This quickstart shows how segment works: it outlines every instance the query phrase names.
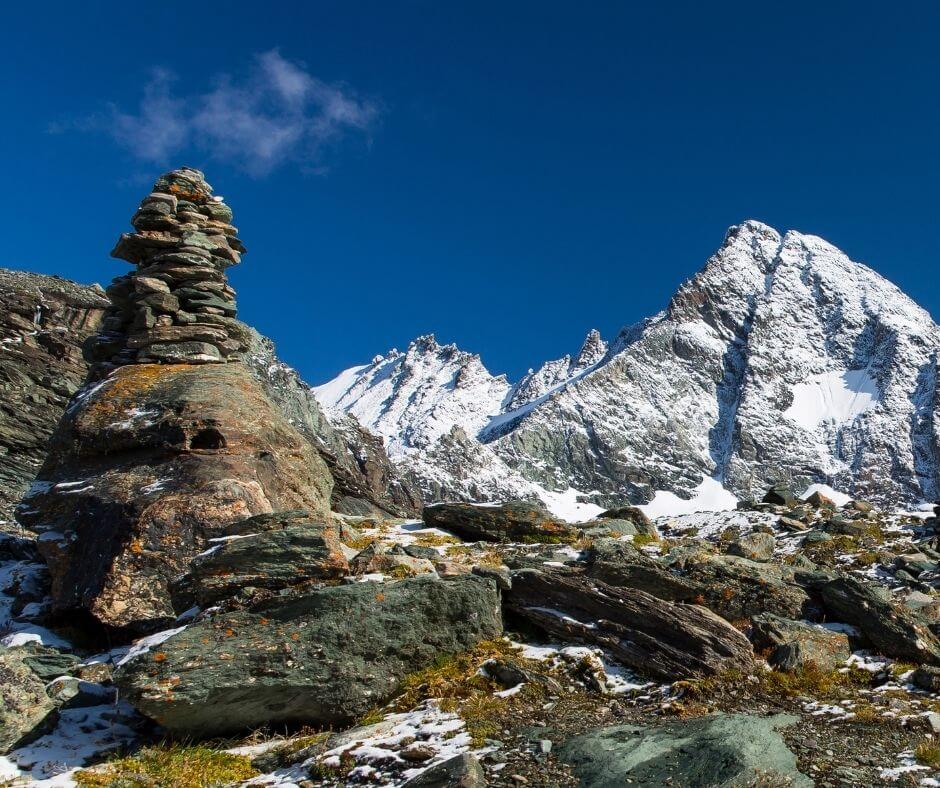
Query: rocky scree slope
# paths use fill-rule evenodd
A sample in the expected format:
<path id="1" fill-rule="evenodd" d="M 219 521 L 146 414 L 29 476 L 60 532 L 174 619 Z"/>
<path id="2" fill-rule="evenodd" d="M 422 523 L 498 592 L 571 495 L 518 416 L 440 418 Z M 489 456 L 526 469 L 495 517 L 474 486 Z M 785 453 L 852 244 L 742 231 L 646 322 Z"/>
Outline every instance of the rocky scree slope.
<path id="1" fill-rule="evenodd" d="M 427 337 L 346 372 L 314 391 L 328 413 L 349 413 L 385 440 L 391 456 L 417 482 L 426 500 L 551 499 L 561 492 L 579 491 L 601 505 L 648 502 L 661 490 L 689 499 L 721 484 L 739 498 L 753 498 L 775 482 L 800 488 L 821 482 L 859 497 L 885 502 L 933 500 L 938 494 L 937 352 L 940 334 L 931 317 L 892 284 L 821 239 L 792 231 L 782 235 L 762 223 L 749 221 L 729 229 L 723 244 L 700 272 L 683 284 L 662 313 L 622 331 L 608 349 L 593 331 L 577 358 L 549 362 L 514 385 L 488 372 L 478 357 Z"/>

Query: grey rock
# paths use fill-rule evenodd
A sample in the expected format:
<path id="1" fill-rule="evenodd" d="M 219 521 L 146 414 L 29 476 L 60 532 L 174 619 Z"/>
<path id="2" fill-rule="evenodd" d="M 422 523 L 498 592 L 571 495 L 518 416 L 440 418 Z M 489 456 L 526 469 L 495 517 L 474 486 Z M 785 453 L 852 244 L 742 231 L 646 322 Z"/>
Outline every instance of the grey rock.
<path id="1" fill-rule="evenodd" d="M 485 506 L 466 503 L 443 503 L 426 506 L 423 513 L 423 519 L 426 525 L 447 530 L 469 541 L 516 542 L 521 541 L 546 542 L 575 540 L 578 534 L 576 528 L 553 516 L 543 506 L 520 501 L 515 501 L 495 506 Z"/>
<path id="2" fill-rule="evenodd" d="M 486 788 L 487 784 L 485 774 L 481 765 L 475 756 L 469 753 L 465 753 L 454 757 L 434 766 L 403 784 L 402 788 Z"/>
<path id="3" fill-rule="evenodd" d="M 843 577 L 832 581 L 823 586 L 820 592 L 823 604 L 832 620 L 841 621 L 856 625 L 878 650 L 887 656 L 910 660 L 916 663 L 940 664 L 940 641 L 912 612 L 892 602 L 890 595 L 885 588 L 871 585 L 850 577 Z"/>
<path id="4" fill-rule="evenodd" d="M 424 576 L 390 584 L 363 583 L 322 589 L 299 597 L 271 600 L 247 610 L 220 615 L 191 625 L 160 644 L 159 648 L 130 660 L 117 670 L 114 679 L 124 697 L 175 735 L 211 736 L 273 724 L 337 724 L 350 721 L 389 699 L 397 691 L 404 676 L 430 664 L 442 655 L 460 652 L 502 632 L 498 593 L 494 582 L 468 574 L 448 581 Z"/>
<path id="5" fill-rule="evenodd" d="M 730 543 L 727 549 L 728 554 L 745 558 L 756 561 L 766 561 L 772 559 L 775 544 L 774 535 L 762 532 L 754 532 L 745 535 Z"/>
<path id="6" fill-rule="evenodd" d="M 16 747 L 45 732 L 54 721 L 55 704 L 45 691 L 45 684 L 24 662 L 27 652 L 22 649 L 0 649 L 0 717 L 0 754 L 5 754 Z"/>
<path id="7" fill-rule="evenodd" d="M 521 570 L 513 574 L 512 590 L 504 595 L 505 608 L 555 637 L 601 645 L 617 660 L 645 675 L 668 680 L 718 673 L 730 669 L 749 669 L 753 657 L 750 644 L 744 636 L 725 621 L 704 607 L 671 603 L 632 588 L 618 588 L 584 576 L 556 571 Z"/>
<path id="8" fill-rule="evenodd" d="M 179 583 L 182 588 L 190 589 L 196 604 L 204 608 L 237 594 L 240 589 L 250 587 L 277 590 L 318 582 L 337 580 L 349 574 L 349 565 L 341 551 L 336 528 L 319 523 L 308 521 L 249 535 L 242 535 L 217 544 L 191 562 L 189 571 Z M 178 611 L 192 606 L 187 601 L 174 604 Z"/>
<path id="9" fill-rule="evenodd" d="M 628 782 L 645 785 L 708 786 L 712 788 L 744 788 L 757 785 L 782 785 L 811 788 L 814 782 L 798 771 L 796 757 L 787 747 L 778 730 L 797 721 L 795 717 L 784 715 L 765 717 L 743 714 L 717 714 L 710 716 L 649 727 L 626 725 L 594 730 L 565 742 L 558 750 L 559 757 L 571 765 L 582 786 L 593 788 L 620 788 Z"/>
<path id="10" fill-rule="evenodd" d="M 752 640 L 757 650 L 772 649 L 768 659 L 771 665 L 782 670 L 794 670 L 814 665 L 825 670 L 833 670 L 843 667 L 852 652 L 850 639 L 845 633 L 826 629 L 821 626 L 782 618 L 765 612 L 752 618 Z"/>

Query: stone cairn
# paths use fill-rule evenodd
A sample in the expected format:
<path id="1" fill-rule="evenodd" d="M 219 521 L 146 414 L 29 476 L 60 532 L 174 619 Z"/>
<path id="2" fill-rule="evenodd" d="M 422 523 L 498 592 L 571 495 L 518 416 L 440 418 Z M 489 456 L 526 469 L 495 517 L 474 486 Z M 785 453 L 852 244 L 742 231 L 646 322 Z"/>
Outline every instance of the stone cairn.
<path id="1" fill-rule="evenodd" d="M 136 265 L 136 272 L 115 278 L 106 292 L 112 302 L 93 350 L 94 360 L 107 366 L 152 363 L 194 364 L 221 363 L 239 360 L 248 345 L 248 333 L 236 318 L 235 293 L 226 280 L 225 269 L 238 263 L 245 250 L 232 223 L 232 210 L 215 196 L 201 171 L 185 167 L 161 175 L 131 220 L 135 232 L 123 234 L 110 255 Z"/>

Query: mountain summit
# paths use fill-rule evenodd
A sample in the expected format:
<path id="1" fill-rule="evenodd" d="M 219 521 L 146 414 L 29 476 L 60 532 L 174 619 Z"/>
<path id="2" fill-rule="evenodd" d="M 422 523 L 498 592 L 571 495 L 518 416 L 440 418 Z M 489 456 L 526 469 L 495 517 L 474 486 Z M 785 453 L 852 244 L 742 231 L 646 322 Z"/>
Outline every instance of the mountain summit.
<path id="1" fill-rule="evenodd" d="M 785 482 L 797 487 L 820 483 L 873 500 L 914 502 L 939 497 L 940 424 L 936 420 L 938 328 L 928 314 L 891 283 L 820 238 L 793 231 L 782 234 L 755 220 L 729 228 L 723 243 L 702 269 L 680 287 L 663 312 L 623 331 L 608 345 L 592 331 L 578 355 L 547 362 L 514 384 L 487 371 L 479 357 L 422 336 L 403 353 L 392 351 L 313 390 L 328 411 L 348 413 L 385 439 L 392 457 L 417 481 L 427 499 L 539 497 L 557 508 L 578 498 L 602 505 L 626 500 L 644 504 L 669 493 L 705 506 L 717 493 L 723 503 L 760 494 L 770 483 Z"/>

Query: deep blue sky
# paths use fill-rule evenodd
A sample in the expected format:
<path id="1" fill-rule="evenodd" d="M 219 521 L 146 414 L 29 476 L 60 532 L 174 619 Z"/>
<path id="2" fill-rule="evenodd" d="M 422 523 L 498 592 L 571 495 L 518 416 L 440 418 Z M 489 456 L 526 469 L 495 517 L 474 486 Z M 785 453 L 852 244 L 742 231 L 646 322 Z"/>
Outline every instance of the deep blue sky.
<path id="1" fill-rule="evenodd" d="M 282 355 L 314 384 L 426 331 L 480 353 L 491 370 L 516 376 L 542 360 L 576 350 L 586 331 L 595 326 L 609 339 L 620 327 L 657 311 L 718 245 L 727 226 L 749 217 L 821 235 L 892 280 L 939 317 L 938 240 L 940 21 L 936 4 L 837 2 L 743 3 L 343 2 L 324 3 L 8 3 L 0 36 L 3 175 L 1 265 L 105 283 L 126 268 L 107 254 L 157 173 L 182 163 L 202 168 L 232 208 L 250 254 L 231 273 L 243 318 L 275 339 Z M 300 109 L 272 99 L 257 60 L 264 53 L 309 82 Z M 258 158 L 271 135 L 298 131 L 308 140 Z M 251 103 L 247 126 L 226 121 L 227 106 Z M 187 116 L 211 100 L 216 113 L 190 128 Z M 323 104 L 332 95 L 349 102 L 323 124 Z M 148 117 L 183 123 L 148 131 Z"/>

